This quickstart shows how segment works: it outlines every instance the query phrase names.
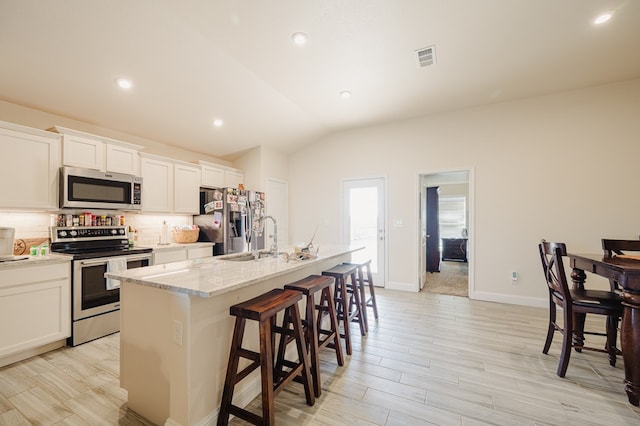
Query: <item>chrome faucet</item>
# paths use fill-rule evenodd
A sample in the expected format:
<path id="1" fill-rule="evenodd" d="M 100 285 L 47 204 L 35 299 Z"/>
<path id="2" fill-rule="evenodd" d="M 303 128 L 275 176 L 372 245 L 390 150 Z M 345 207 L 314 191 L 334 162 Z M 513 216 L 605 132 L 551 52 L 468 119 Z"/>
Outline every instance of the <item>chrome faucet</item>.
<path id="1" fill-rule="evenodd" d="M 278 240 L 277 223 L 275 218 L 271 216 L 264 216 L 261 220 L 269 219 L 273 222 L 274 228 L 272 238 L 273 236 L 273 241 L 270 250 L 274 257 L 278 257 Z"/>

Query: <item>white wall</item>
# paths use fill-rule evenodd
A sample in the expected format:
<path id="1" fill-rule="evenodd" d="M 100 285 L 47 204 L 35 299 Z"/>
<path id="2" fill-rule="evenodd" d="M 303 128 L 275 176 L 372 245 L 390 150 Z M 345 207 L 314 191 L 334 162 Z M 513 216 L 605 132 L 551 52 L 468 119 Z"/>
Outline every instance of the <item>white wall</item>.
<path id="1" fill-rule="evenodd" d="M 475 298 L 526 304 L 541 304 L 546 292 L 541 276 L 537 245 L 541 238 L 566 242 L 571 252 L 600 252 L 600 238 L 636 238 L 640 233 L 638 183 L 640 174 L 637 162 L 640 157 L 640 79 L 627 82 L 463 110 L 335 134 L 305 148 L 292 156 L 290 162 L 292 240 L 303 239 L 317 222 L 322 224 L 316 237 L 318 245 L 341 241 L 341 179 L 371 175 L 387 175 L 388 220 L 403 219 L 405 227 L 388 227 L 388 281 L 418 289 L 418 208 L 419 174 L 432 171 L 474 169 L 475 213 L 470 229 L 473 238 Z M 520 273 L 519 285 L 511 285 L 511 270 Z M 590 277 L 588 281 L 605 287 L 603 281 Z"/>

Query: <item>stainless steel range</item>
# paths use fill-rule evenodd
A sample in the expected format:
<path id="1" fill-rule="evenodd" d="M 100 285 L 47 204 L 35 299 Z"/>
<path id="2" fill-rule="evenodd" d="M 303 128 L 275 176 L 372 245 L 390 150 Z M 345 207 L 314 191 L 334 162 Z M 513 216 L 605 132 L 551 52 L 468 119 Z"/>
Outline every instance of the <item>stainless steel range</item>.
<path id="1" fill-rule="evenodd" d="M 106 226 L 78 227 L 51 227 L 51 252 L 72 255 L 72 335 L 68 340 L 68 345 L 75 346 L 119 331 L 120 289 L 109 286 L 103 275 L 114 268 L 129 269 L 152 265 L 152 248 L 130 248 L 125 226 Z"/>

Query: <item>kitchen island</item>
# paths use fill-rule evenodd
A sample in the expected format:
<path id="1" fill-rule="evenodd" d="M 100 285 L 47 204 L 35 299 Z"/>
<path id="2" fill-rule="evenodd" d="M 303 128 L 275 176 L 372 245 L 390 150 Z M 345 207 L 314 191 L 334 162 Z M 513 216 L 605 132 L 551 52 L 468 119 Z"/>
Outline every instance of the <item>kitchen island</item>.
<path id="1" fill-rule="evenodd" d="M 215 424 L 221 400 L 235 318 L 229 315 L 230 306 L 312 274 L 317 274 L 338 264 L 350 260 L 351 254 L 361 247 L 338 246 L 334 247 L 322 247 L 316 259 L 286 262 L 283 258 L 266 257 L 256 260 L 244 261 L 218 257 L 204 258 L 134 269 L 115 273 L 107 273 L 106 277 L 121 280 L 120 384 L 128 393 L 128 407 L 157 424 L 178 425 Z M 236 386 L 235 405 L 245 406 L 260 393 L 260 376 L 257 370 Z M 249 320 L 245 333 L 245 346 L 258 351 L 258 326 Z"/>

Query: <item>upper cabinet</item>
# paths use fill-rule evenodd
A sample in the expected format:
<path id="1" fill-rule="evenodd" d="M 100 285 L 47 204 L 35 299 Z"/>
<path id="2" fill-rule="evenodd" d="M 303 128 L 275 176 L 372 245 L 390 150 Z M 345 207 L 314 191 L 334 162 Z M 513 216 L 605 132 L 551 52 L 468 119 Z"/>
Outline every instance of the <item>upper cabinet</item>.
<path id="1" fill-rule="evenodd" d="M 58 171 L 61 164 L 61 144 L 59 135 L 45 131 L 0 121 L 0 150 L 4 153 L 0 158 L 0 177 L 5 184 L 0 192 L 0 207 L 14 209 L 57 209 L 58 205 L 57 193 L 58 181 Z"/>
<path id="2" fill-rule="evenodd" d="M 243 171 L 236 169 L 203 161 L 199 161 L 201 169 L 201 186 L 209 188 L 221 188 L 228 187 L 237 188 L 238 185 L 244 183 L 244 175 Z"/>
<path id="3" fill-rule="evenodd" d="M 173 213 L 173 207 L 174 181 L 173 175 L 174 171 L 173 166 L 173 162 L 169 159 L 148 154 L 141 153 L 141 175 L 143 179 L 142 192 L 143 212 Z"/>
<path id="4" fill-rule="evenodd" d="M 174 167 L 174 213 L 199 214 L 199 191 L 201 179 L 201 169 L 197 166 L 189 163 L 175 162 Z"/>
<path id="5" fill-rule="evenodd" d="M 140 175 L 140 169 L 139 152 L 142 146 L 119 141 L 62 127 L 56 126 L 53 130 L 61 134 L 63 143 L 62 158 L 63 165 L 68 166 L 93 169 L 102 171 Z"/>
<path id="6" fill-rule="evenodd" d="M 194 214 L 199 214 L 199 192 L 201 177 L 201 171 L 197 165 L 148 154 L 141 152 L 141 172 L 143 179 L 143 212 Z"/>

